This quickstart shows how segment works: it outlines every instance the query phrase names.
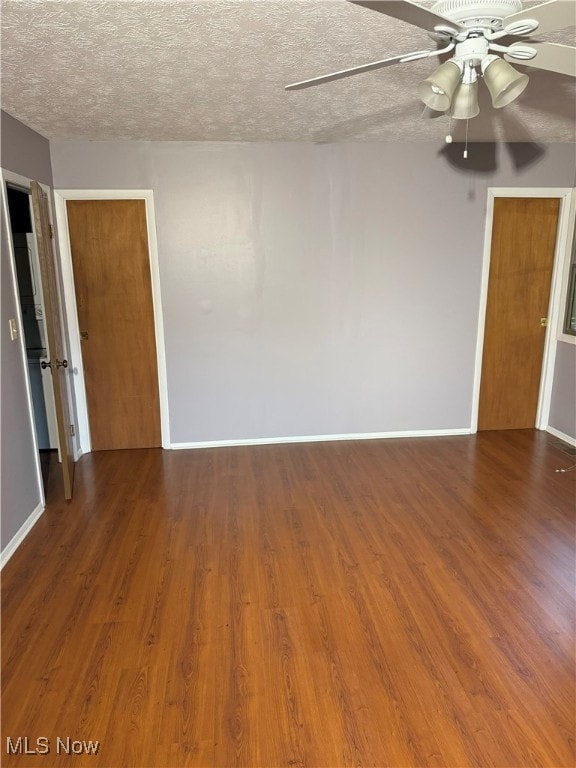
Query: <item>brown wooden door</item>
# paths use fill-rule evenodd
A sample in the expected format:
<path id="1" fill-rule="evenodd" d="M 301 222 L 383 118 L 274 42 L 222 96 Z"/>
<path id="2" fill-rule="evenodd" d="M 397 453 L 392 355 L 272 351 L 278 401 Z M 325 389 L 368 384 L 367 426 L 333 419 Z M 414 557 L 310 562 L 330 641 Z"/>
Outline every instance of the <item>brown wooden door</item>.
<path id="1" fill-rule="evenodd" d="M 63 337 L 62 319 L 50 222 L 47 196 L 38 183 L 31 181 L 31 196 L 36 238 L 40 265 L 45 314 L 45 323 L 54 394 L 59 450 L 65 498 L 69 500 L 73 494 L 74 462 L 73 458 L 71 409 L 66 379 L 69 370 L 66 358 Z"/>
<path id="2" fill-rule="evenodd" d="M 145 200 L 83 200 L 67 202 L 67 211 L 84 371 L 92 450 L 153 447 L 161 446 L 160 408 L 154 320 L 145 206 Z"/>
<path id="3" fill-rule="evenodd" d="M 489 280 L 478 419 L 478 430 L 534 428 L 536 420 L 546 329 L 540 321 L 548 316 L 552 272 L 557 232 L 560 200 L 556 198 L 495 198 Z"/>

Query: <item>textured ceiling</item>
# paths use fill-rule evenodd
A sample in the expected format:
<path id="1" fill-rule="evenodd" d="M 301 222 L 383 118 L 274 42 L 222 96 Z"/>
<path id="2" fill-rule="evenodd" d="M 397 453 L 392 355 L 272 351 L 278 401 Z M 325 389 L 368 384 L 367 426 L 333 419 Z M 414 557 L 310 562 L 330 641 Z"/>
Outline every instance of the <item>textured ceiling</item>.
<path id="1" fill-rule="evenodd" d="M 301 141 L 438 140 L 447 133 L 449 118 L 430 114 L 416 98 L 416 85 L 436 67 L 436 58 L 399 65 L 300 91 L 284 92 L 285 84 L 390 56 L 434 46 L 426 32 L 407 24 L 341 0 L 2 0 L 2 108 L 48 138 L 238 141 Z M 485 94 L 481 101 L 482 115 L 469 122 L 469 139 L 550 142 L 575 140 L 576 92 L 572 78 L 527 69 L 532 81 L 518 101 L 502 110 L 493 110 Z M 542 38 L 575 45 L 574 27 Z"/>

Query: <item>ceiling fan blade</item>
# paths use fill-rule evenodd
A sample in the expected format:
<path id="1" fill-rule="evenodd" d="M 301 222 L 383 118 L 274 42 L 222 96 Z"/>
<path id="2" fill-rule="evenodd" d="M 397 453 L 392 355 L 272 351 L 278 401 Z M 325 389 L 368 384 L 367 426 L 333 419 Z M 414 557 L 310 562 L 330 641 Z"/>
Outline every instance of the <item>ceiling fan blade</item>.
<path id="1" fill-rule="evenodd" d="M 388 58 L 366 64 L 298 82 L 285 86 L 285 90 L 297 90 L 344 78 L 365 72 L 385 67 L 398 63 L 402 63 L 435 55 L 439 52 L 426 50 Z"/>
<path id="2" fill-rule="evenodd" d="M 457 32 L 464 31 L 465 28 L 445 17 L 439 15 L 409 0 L 348 0 L 354 4 L 368 8 L 409 23 L 433 33 L 438 26 L 443 29 L 450 28 Z"/>
<path id="3" fill-rule="evenodd" d="M 558 44 L 542 42 L 531 42 L 529 47 L 537 51 L 536 56 L 528 60 L 521 60 L 513 56 L 514 44 L 509 48 L 509 53 L 503 57 L 508 61 L 514 63 L 520 63 L 526 66 L 537 68 L 571 76 L 576 78 L 576 48 L 569 46 Z"/>
<path id="4" fill-rule="evenodd" d="M 573 0 L 549 0 L 547 2 L 534 6 L 505 18 L 502 23 L 504 30 L 510 29 L 512 34 L 519 34 L 529 37 L 566 28 L 576 24 L 576 5 Z M 521 24 L 530 20 L 538 22 L 537 28 L 530 32 L 525 33 L 521 31 L 514 33 L 514 29 L 521 29 Z"/>

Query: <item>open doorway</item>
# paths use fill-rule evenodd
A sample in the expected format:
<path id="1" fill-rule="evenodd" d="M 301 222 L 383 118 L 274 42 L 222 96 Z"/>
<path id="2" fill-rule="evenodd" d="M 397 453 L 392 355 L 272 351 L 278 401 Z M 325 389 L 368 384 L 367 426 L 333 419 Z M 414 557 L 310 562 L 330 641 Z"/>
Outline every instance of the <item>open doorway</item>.
<path id="1" fill-rule="evenodd" d="M 58 463 L 58 439 L 55 404 L 49 362 L 45 321 L 45 309 L 38 252 L 32 222 L 30 191 L 7 182 L 6 187 L 11 236 L 14 255 L 23 333 L 27 360 L 27 369 L 33 405 L 34 424 L 39 451 L 44 488 L 46 489 L 50 472 L 56 470 Z"/>

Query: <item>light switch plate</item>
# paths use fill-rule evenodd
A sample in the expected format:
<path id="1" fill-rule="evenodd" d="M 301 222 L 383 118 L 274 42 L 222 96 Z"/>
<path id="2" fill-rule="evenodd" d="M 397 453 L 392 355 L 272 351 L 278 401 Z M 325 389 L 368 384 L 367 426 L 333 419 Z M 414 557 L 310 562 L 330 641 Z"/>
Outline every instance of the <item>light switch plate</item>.
<path id="1" fill-rule="evenodd" d="M 13 341 L 17 340 L 18 336 L 18 331 L 17 324 L 15 319 L 9 319 L 10 337 L 12 341 Z"/>

